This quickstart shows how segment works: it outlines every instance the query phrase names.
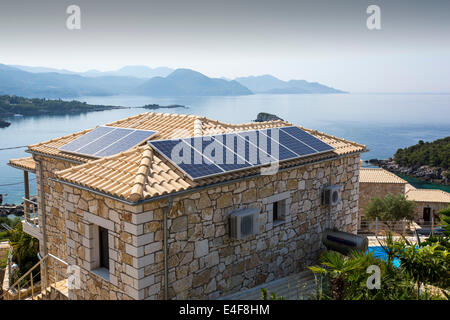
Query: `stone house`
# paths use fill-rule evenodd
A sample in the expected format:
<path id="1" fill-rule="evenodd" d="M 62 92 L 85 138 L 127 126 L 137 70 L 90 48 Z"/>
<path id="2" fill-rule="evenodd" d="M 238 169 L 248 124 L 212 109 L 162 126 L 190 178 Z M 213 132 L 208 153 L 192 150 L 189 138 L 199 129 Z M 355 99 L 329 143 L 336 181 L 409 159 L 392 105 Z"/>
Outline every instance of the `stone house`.
<path id="1" fill-rule="evenodd" d="M 358 226 L 361 226 L 361 220 L 364 220 L 364 211 L 366 206 L 373 197 L 378 197 L 380 198 L 385 196 L 389 193 L 394 194 L 400 194 L 404 195 L 407 182 L 396 175 L 382 168 L 360 168 L 359 187 L 359 196 L 358 219 Z"/>
<path id="2" fill-rule="evenodd" d="M 450 193 L 446 192 L 442 190 L 430 189 L 418 189 L 410 188 L 406 193 L 406 199 L 416 202 L 416 207 L 415 220 L 422 224 L 428 224 L 435 223 L 439 222 L 439 216 L 437 213 L 442 209 L 450 206 Z"/>
<path id="3" fill-rule="evenodd" d="M 78 287 L 69 288 L 69 299 L 213 299 L 297 272 L 314 263 L 323 249 L 320 238 L 324 229 L 329 228 L 355 233 L 357 229 L 360 159 L 360 154 L 365 151 L 365 146 L 316 131 L 301 128 L 315 137 L 333 147 L 332 151 L 280 162 L 278 172 L 271 175 L 261 175 L 258 169 L 251 168 L 193 181 L 145 142 L 121 153 L 97 159 L 61 151 L 60 147 L 91 131 L 90 129 L 30 146 L 27 150 L 33 157 L 9 160 L 12 166 L 36 172 L 38 215 L 24 221 L 30 234 L 39 238 L 41 256 L 51 255 L 80 270 Z M 158 133 L 149 140 L 169 139 L 292 126 L 281 120 L 257 123 L 230 124 L 198 116 L 156 113 L 151 112 L 110 123 L 105 126 L 153 130 Z M 229 214 L 244 209 L 256 210 L 259 228 L 255 234 L 241 240 L 231 238 L 229 232 Z M 328 185 L 340 185 L 340 202 L 334 206 L 321 204 L 321 190 Z"/>

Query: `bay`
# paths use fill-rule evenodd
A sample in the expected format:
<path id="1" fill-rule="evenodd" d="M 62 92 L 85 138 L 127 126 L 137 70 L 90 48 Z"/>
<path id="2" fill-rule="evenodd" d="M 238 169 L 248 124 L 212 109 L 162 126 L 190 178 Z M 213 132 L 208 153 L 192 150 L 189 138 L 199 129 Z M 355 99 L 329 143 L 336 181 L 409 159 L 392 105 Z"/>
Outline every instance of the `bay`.
<path id="1" fill-rule="evenodd" d="M 76 115 L 54 116 L 19 117 L 10 118 L 11 127 L 0 129 L 0 149 L 4 148 L 29 145 L 65 135 L 124 118 L 149 111 L 138 107 L 148 104 L 170 105 L 175 104 L 185 105 L 189 108 L 151 110 L 151 111 L 189 114 L 199 115 L 226 122 L 235 123 L 249 122 L 255 119 L 259 112 L 266 112 L 274 114 L 294 124 L 317 130 L 366 145 L 370 150 L 362 155 L 363 160 L 374 158 L 384 159 L 392 156 L 398 148 L 403 148 L 415 144 L 420 140 L 430 141 L 450 135 L 450 95 L 418 94 L 324 94 L 272 95 L 258 94 L 249 96 L 217 97 L 188 97 L 158 98 L 137 96 L 81 97 L 75 99 L 89 103 L 122 106 L 131 108 L 88 113 Z M 9 159 L 30 156 L 24 152 L 25 148 L 0 150 L 0 193 L 9 195 L 4 198 L 4 203 L 20 203 L 23 195 L 23 172 L 5 165 Z M 31 193 L 35 195 L 35 178 L 32 174 L 30 178 Z"/>

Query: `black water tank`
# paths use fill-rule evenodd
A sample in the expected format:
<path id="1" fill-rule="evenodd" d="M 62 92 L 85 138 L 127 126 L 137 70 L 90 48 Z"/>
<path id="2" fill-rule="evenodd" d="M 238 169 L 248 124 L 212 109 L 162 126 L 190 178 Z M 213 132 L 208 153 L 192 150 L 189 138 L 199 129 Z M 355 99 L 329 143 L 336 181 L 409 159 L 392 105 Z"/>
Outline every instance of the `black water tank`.
<path id="1" fill-rule="evenodd" d="M 328 229 L 324 231 L 322 237 L 322 241 L 327 248 L 327 249 L 336 251 L 345 254 L 352 250 L 357 250 L 365 252 L 368 248 L 368 241 L 367 237 L 354 234 L 346 232 L 338 231 Z"/>

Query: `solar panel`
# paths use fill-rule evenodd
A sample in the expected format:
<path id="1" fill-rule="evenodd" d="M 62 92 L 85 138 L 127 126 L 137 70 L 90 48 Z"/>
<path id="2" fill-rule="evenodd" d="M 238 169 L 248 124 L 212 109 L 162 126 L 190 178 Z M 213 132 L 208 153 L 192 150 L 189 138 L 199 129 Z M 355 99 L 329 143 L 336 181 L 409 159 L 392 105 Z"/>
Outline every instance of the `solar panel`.
<path id="1" fill-rule="evenodd" d="M 297 127 L 285 127 L 280 129 L 281 131 L 306 144 L 310 147 L 319 152 L 330 151 L 332 151 L 334 148 L 327 144 L 301 129 Z"/>
<path id="2" fill-rule="evenodd" d="M 243 144 L 243 140 L 235 134 L 231 134 L 225 135 L 218 135 L 213 137 L 215 144 L 214 149 L 222 151 L 220 155 L 216 156 L 216 164 L 226 172 L 247 168 L 252 166 L 252 163 L 249 161 L 250 157 L 247 157 L 245 154 L 239 153 L 239 149 L 247 147 Z M 204 152 L 208 150 L 209 149 L 204 149 Z"/>
<path id="3" fill-rule="evenodd" d="M 81 155 L 85 155 L 93 157 L 103 157 L 113 155 L 129 149 L 141 143 L 156 133 L 155 131 L 145 130 L 139 130 L 127 128 L 121 128 L 105 126 L 100 126 L 69 143 L 59 148 L 62 151 Z"/>
<path id="4" fill-rule="evenodd" d="M 148 143 L 180 169 L 194 180 L 225 173 L 266 165 L 272 162 L 296 159 L 311 155 L 334 150 L 332 147 L 297 127 L 284 127 L 261 130 L 255 130 L 233 133 L 172 140 L 149 141 Z"/>
<path id="5" fill-rule="evenodd" d="M 225 171 L 206 158 L 192 147 L 194 144 L 194 139 L 176 139 L 174 140 L 167 140 L 149 141 L 149 143 L 165 157 L 171 161 L 175 165 L 188 174 L 193 180 L 204 176 L 220 174 Z"/>
<path id="6" fill-rule="evenodd" d="M 262 136 L 266 136 L 267 140 L 267 147 L 269 151 L 270 156 L 278 161 L 281 161 L 293 159 L 300 157 L 301 155 L 297 153 L 289 147 L 289 143 L 287 146 L 286 144 L 291 141 L 285 141 L 280 139 L 280 132 L 278 128 L 273 128 L 275 129 L 271 129 L 261 130 L 260 132 Z"/>
<path id="7" fill-rule="evenodd" d="M 113 127 L 109 127 L 103 126 L 102 127 L 98 127 L 91 131 L 74 140 L 63 146 L 59 148 L 60 150 L 69 152 L 77 150 L 92 141 L 93 141 L 110 132 L 115 129 Z"/>
<path id="8" fill-rule="evenodd" d="M 129 149 L 141 143 L 152 136 L 155 132 L 151 134 L 149 133 L 153 131 L 145 131 L 137 130 L 130 133 L 102 150 L 99 151 L 94 155 L 98 157 L 103 157 L 111 155 L 116 154 Z"/>

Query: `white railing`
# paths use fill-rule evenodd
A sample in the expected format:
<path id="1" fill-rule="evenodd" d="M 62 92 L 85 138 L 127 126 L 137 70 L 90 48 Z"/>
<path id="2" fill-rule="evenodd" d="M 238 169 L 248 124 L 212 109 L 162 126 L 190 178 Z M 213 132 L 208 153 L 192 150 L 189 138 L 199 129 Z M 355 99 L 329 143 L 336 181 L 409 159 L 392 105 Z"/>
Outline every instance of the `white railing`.
<path id="1" fill-rule="evenodd" d="M 20 300 L 28 298 L 32 300 L 34 299 L 45 290 L 52 288 L 59 290 L 55 285 L 62 280 L 67 280 L 68 275 L 67 268 L 68 264 L 61 259 L 51 254 L 48 254 L 43 258 L 9 287 L 9 288 L 0 298 L 7 300 Z M 50 283 L 47 289 L 41 285 L 47 283 L 47 279 Z M 42 271 L 45 270 L 44 266 L 47 266 L 47 275 Z"/>
<path id="2" fill-rule="evenodd" d="M 395 221 L 383 221 L 377 219 L 373 220 L 361 220 L 359 224 L 358 234 L 373 235 L 384 235 L 388 231 L 394 234 L 409 236 L 415 236 L 416 230 L 423 235 L 428 235 L 438 234 L 440 225 L 433 222 L 435 221 L 425 222 L 418 222 L 405 220 Z"/>
<path id="3" fill-rule="evenodd" d="M 38 205 L 37 202 L 31 200 L 24 197 L 25 198 L 21 198 L 24 200 L 24 217 L 25 221 L 36 227 L 40 226 L 39 225 L 38 212 L 37 207 L 38 209 Z"/>

